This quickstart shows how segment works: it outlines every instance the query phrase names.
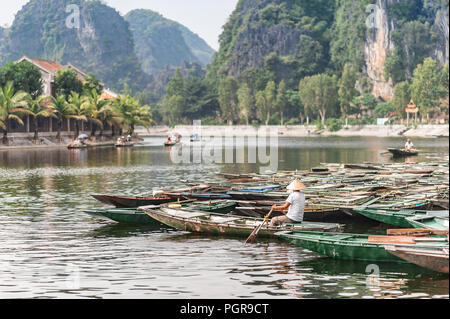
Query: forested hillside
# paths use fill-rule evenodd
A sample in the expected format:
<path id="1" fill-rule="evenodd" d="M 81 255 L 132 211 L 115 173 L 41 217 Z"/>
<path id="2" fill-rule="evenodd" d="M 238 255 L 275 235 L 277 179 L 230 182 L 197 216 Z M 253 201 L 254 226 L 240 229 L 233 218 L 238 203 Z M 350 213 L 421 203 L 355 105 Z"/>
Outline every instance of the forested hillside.
<path id="1" fill-rule="evenodd" d="M 208 67 L 206 77 L 202 82 L 208 89 L 205 95 L 214 99 L 198 99 L 208 103 L 210 109 L 204 108 L 204 120 L 214 122 L 267 124 L 300 123 L 316 120 L 323 126 L 330 117 L 336 122 L 350 119 L 357 124 L 372 123 L 378 117 L 387 117 L 394 121 L 405 117 L 405 108 L 412 98 L 418 103 L 421 118 L 448 118 L 448 91 L 445 79 L 448 74 L 449 47 L 448 42 L 448 0 L 240 0 L 224 27 L 220 39 L 220 48 Z M 186 90 L 167 90 L 162 109 L 168 122 L 190 121 L 190 115 L 184 111 L 191 108 Z M 177 85 L 181 88 L 181 80 L 177 78 Z M 217 120 L 217 108 L 220 115 Z"/>
<path id="2" fill-rule="evenodd" d="M 195 62 L 205 66 L 209 63 L 214 52 L 206 43 L 205 41 L 185 27 L 178 23 L 164 18 L 162 15 L 150 10 L 139 9 L 130 12 L 124 17 L 130 23 L 130 29 L 133 35 L 136 46 L 136 51 L 139 58 L 142 63 L 144 71 L 149 74 L 155 74 L 169 66 L 169 68 L 181 65 L 183 61 L 190 63 Z"/>

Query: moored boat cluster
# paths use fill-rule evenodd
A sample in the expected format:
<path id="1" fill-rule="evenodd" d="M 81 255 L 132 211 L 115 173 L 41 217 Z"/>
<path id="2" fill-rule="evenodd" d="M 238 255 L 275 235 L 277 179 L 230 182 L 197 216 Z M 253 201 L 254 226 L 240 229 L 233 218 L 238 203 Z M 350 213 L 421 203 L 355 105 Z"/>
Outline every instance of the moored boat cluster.
<path id="1" fill-rule="evenodd" d="M 449 174 L 448 159 L 427 163 L 414 163 L 364 164 L 340 164 L 324 163 L 310 170 L 269 172 L 265 174 L 217 174 L 217 180 L 197 182 L 183 181 L 184 188 L 162 188 L 140 196 L 93 195 L 98 201 L 116 207 L 85 211 L 92 215 L 130 224 L 159 223 L 178 230 L 216 235 L 248 237 L 256 227 L 260 227 L 259 236 L 283 239 L 291 243 L 332 258 L 378 262 L 407 262 L 448 274 L 449 184 Z M 308 187 L 303 191 L 306 199 L 303 223 L 288 223 L 275 227 L 268 223 L 267 216 L 273 205 L 282 205 L 288 196 L 286 186 L 296 178 Z M 353 226 L 367 219 L 392 226 L 385 235 L 355 234 L 346 231 L 347 226 Z"/>

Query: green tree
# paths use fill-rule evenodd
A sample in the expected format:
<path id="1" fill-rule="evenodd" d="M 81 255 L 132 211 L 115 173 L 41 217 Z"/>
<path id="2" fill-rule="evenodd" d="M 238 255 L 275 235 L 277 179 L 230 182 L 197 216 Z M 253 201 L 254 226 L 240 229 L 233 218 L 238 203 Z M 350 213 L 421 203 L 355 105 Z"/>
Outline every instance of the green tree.
<path id="1" fill-rule="evenodd" d="M 73 92 L 81 94 L 83 90 L 83 83 L 78 79 L 75 71 L 68 69 L 62 69 L 57 72 L 55 77 L 56 95 L 62 95 L 69 96 Z"/>
<path id="2" fill-rule="evenodd" d="M 92 124 L 91 136 L 94 137 L 96 132 L 97 128 L 100 128 L 100 137 L 104 136 L 103 135 L 104 126 L 106 118 L 106 113 L 110 110 L 108 106 L 110 103 L 110 101 L 102 99 L 101 97 L 95 89 L 92 89 L 89 95 L 87 95 L 85 100 L 86 106 L 85 108 L 89 110 L 89 119 Z"/>
<path id="3" fill-rule="evenodd" d="M 141 106 L 137 101 L 129 96 L 125 96 L 116 99 L 113 104 L 113 109 L 115 113 L 115 122 L 120 117 L 121 129 L 125 128 L 130 135 L 134 133 L 135 127 L 139 125 L 147 127 L 153 122 L 151 115 L 149 111 L 149 107 L 145 106 Z"/>
<path id="4" fill-rule="evenodd" d="M 310 109 L 315 109 L 320 116 L 322 125 L 325 125 L 325 120 L 328 113 L 336 113 L 337 105 L 337 96 L 338 94 L 337 81 L 336 77 L 325 74 L 320 74 L 302 79 L 299 85 L 300 97 L 304 105 Z"/>
<path id="5" fill-rule="evenodd" d="M 268 125 L 271 117 L 272 112 L 275 108 L 276 104 L 277 91 L 275 82 L 273 81 L 269 81 L 265 89 L 264 93 L 266 101 L 266 112 L 267 112 L 265 124 Z"/>
<path id="6" fill-rule="evenodd" d="M 255 104 L 257 109 L 259 113 L 259 118 L 262 122 L 267 123 L 268 123 L 269 119 L 267 116 L 268 112 L 267 109 L 267 103 L 265 93 L 264 91 L 258 91 L 255 96 Z"/>
<path id="7" fill-rule="evenodd" d="M 341 113 L 346 119 L 346 126 L 348 123 L 348 117 L 350 110 L 351 106 L 351 102 L 354 97 L 357 96 L 358 92 L 355 88 L 356 78 L 356 72 L 354 68 L 349 64 L 345 64 L 342 76 L 338 83 L 338 93 L 340 105 L 340 109 Z"/>
<path id="8" fill-rule="evenodd" d="M 166 91 L 166 95 L 163 102 L 164 110 L 164 115 L 167 122 L 171 125 L 176 125 L 182 121 L 186 103 L 185 96 L 184 80 L 182 76 L 181 72 L 179 68 L 177 68 L 175 74 L 171 79 L 168 84 Z"/>
<path id="9" fill-rule="evenodd" d="M 8 81 L 13 82 L 13 87 L 15 92 L 22 91 L 27 93 L 31 95 L 32 99 L 38 98 L 43 92 L 43 85 L 41 71 L 35 66 L 31 63 L 27 61 L 24 61 L 19 63 L 13 62 L 9 63 L 4 67 L 0 69 L 0 87 L 4 87 Z"/>
<path id="10" fill-rule="evenodd" d="M 230 126 L 236 118 L 237 112 L 237 82 L 231 77 L 227 77 L 220 81 L 218 91 L 218 99 L 220 106 L 221 111 L 223 118 L 227 121 Z"/>
<path id="11" fill-rule="evenodd" d="M 21 91 L 16 92 L 14 88 L 13 82 L 9 81 L 4 87 L 0 87 L 0 127 L 3 131 L 3 144 L 8 144 L 8 139 L 9 123 L 11 120 L 16 121 L 20 125 L 24 125 L 21 116 L 28 113 L 27 106 L 28 93 Z"/>
<path id="12" fill-rule="evenodd" d="M 103 90 L 103 86 L 101 85 L 99 80 L 92 74 L 90 74 L 84 78 L 83 88 L 84 94 L 88 95 L 89 94 L 93 91 L 91 90 L 96 90 L 97 94 L 101 94 Z"/>
<path id="13" fill-rule="evenodd" d="M 382 103 L 377 105 L 374 110 L 374 114 L 379 118 L 385 118 L 395 111 L 395 108 L 391 102 L 385 102 L 387 103 Z"/>
<path id="14" fill-rule="evenodd" d="M 87 122 L 91 111 L 90 108 L 89 102 L 86 96 L 82 96 L 78 93 L 72 92 L 68 99 L 68 105 L 71 109 L 71 114 L 66 116 L 69 118 L 73 118 L 75 121 L 76 130 L 75 131 L 75 139 L 80 135 L 80 122 Z"/>
<path id="15" fill-rule="evenodd" d="M 420 114 L 427 117 L 428 121 L 430 113 L 435 110 L 436 106 L 438 105 L 439 95 L 439 80 L 437 70 L 437 62 L 431 58 L 426 58 L 423 63 L 418 65 L 414 72 L 412 79 L 410 88 L 412 97 L 419 109 Z"/>
<path id="16" fill-rule="evenodd" d="M 245 125 L 249 125 L 249 118 L 253 103 L 253 98 L 251 94 L 250 88 L 248 86 L 244 81 L 240 86 L 238 92 L 237 91 L 238 100 L 238 104 L 240 112 L 241 119 L 247 124 Z"/>
<path id="17" fill-rule="evenodd" d="M 295 116 L 299 116 L 300 119 L 300 123 L 303 124 L 305 118 L 305 114 L 303 105 L 298 91 L 294 90 L 287 90 L 286 93 L 288 103 L 291 109 L 295 112 Z"/>
<path id="18" fill-rule="evenodd" d="M 284 126 L 284 119 L 285 111 L 288 105 L 288 101 L 286 89 L 286 84 L 284 80 L 282 80 L 279 85 L 278 87 L 276 99 L 276 105 L 280 115 L 280 124 Z"/>
<path id="19" fill-rule="evenodd" d="M 57 134 L 56 138 L 61 141 L 61 133 L 63 121 L 64 119 L 68 118 L 73 115 L 73 111 L 72 108 L 67 101 L 65 95 L 60 95 L 55 98 L 56 97 L 48 97 L 48 101 L 55 115 L 58 120 L 57 127 Z"/>
<path id="20" fill-rule="evenodd" d="M 39 135 L 38 118 L 43 118 L 56 117 L 51 108 L 45 101 L 45 96 L 41 96 L 33 100 L 31 97 L 27 99 L 28 104 L 27 107 L 28 111 L 27 114 L 30 115 L 33 121 L 34 129 L 34 139 L 36 142 L 39 138 L 38 133 Z"/>
<path id="21" fill-rule="evenodd" d="M 408 82 L 407 81 L 403 81 L 396 84 L 394 88 L 393 98 L 392 101 L 391 101 L 395 109 L 395 110 L 401 118 L 405 118 L 406 114 L 405 110 L 411 99 L 410 90 L 410 86 Z"/>

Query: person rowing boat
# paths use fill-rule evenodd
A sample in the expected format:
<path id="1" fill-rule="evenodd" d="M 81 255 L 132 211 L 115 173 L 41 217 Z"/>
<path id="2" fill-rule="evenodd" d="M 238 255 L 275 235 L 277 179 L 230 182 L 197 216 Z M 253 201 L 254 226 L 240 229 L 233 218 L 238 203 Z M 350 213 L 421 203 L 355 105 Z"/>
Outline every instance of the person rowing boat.
<path id="1" fill-rule="evenodd" d="M 271 227 L 275 227 L 280 226 L 284 223 L 303 223 L 305 205 L 306 203 L 305 199 L 305 195 L 302 191 L 307 187 L 297 179 L 296 179 L 286 188 L 292 192 L 287 199 L 285 205 L 281 206 L 273 205 L 272 208 L 275 211 L 281 211 L 285 215 L 273 218 L 270 225 Z M 286 210 L 288 211 L 286 215 Z"/>
<path id="2" fill-rule="evenodd" d="M 408 139 L 405 145 L 405 151 L 410 152 L 412 152 L 414 150 L 414 146 L 411 140 L 409 139 Z"/>

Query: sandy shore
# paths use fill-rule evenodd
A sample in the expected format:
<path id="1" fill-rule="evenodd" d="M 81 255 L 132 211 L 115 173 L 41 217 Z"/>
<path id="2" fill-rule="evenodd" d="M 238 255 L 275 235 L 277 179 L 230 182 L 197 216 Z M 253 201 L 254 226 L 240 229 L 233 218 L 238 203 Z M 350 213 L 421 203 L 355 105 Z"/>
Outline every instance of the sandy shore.
<path id="1" fill-rule="evenodd" d="M 282 137 L 297 137 L 320 136 L 335 136 L 348 137 L 363 136 L 386 137 L 392 137 L 399 136 L 432 138 L 436 137 L 449 136 L 449 125 L 420 125 L 415 128 L 408 129 L 405 125 L 372 125 L 350 126 L 334 133 L 326 130 L 318 133 L 315 126 L 263 126 L 259 127 L 247 126 L 238 126 L 203 126 L 199 127 L 189 126 L 176 126 L 172 128 L 165 126 L 152 127 L 148 130 L 141 128 L 137 128 L 137 133 L 141 136 L 167 136 L 174 132 L 176 132 L 184 136 L 189 136 L 195 133 L 205 136 L 257 136 L 265 133 L 268 134 L 272 133 Z"/>

